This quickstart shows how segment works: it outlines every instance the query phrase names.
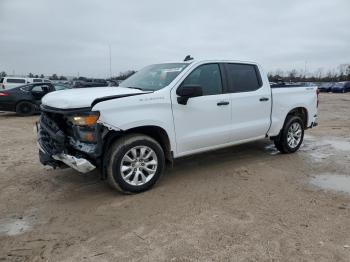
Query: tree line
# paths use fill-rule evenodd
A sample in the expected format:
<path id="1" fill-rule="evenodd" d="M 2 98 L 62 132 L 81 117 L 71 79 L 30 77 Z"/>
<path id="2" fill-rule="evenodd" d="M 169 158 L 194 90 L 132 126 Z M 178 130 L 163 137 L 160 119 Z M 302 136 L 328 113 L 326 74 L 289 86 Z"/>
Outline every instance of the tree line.
<path id="1" fill-rule="evenodd" d="M 337 69 L 332 71 L 330 70 L 325 73 L 322 68 L 310 73 L 306 73 L 305 71 L 293 69 L 289 71 L 284 71 L 279 69 L 273 72 L 268 72 L 268 77 L 270 82 L 277 82 L 281 81 L 288 82 L 331 82 L 350 81 L 350 64 L 342 64 L 337 67 Z M 124 80 L 136 72 L 135 70 L 126 70 L 128 71 L 121 72 L 116 76 L 110 78 L 107 80 Z M 47 77 L 48 79 L 53 80 L 67 80 L 67 77 L 63 76 L 58 76 L 57 74 L 53 74 Z M 29 73 L 28 76 L 30 78 L 45 78 L 44 74 L 35 74 Z M 6 77 L 7 73 L 4 71 L 0 72 L 0 77 Z M 73 79 L 78 79 L 77 77 Z"/>
<path id="2" fill-rule="evenodd" d="M 67 77 L 66 77 L 62 75 L 63 76 L 58 76 L 57 74 L 53 74 L 50 76 L 45 77 L 45 75 L 43 74 L 38 75 L 38 74 L 29 73 L 26 77 L 31 78 L 43 78 L 41 79 L 47 78 L 51 80 L 67 80 Z M 4 71 L 1 71 L 3 72 L 0 72 L 0 77 L 5 77 L 9 75 Z"/>
<path id="3" fill-rule="evenodd" d="M 339 66 L 338 65 L 337 70 L 330 71 L 332 70 L 328 70 L 325 74 L 322 68 L 310 73 L 306 74 L 305 71 L 299 70 L 294 69 L 289 71 L 284 71 L 279 69 L 274 72 L 269 72 L 268 77 L 270 82 L 277 82 L 281 81 L 288 82 L 333 82 L 350 81 L 350 64 L 343 64 Z"/>
<path id="4" fill-rule="evenodd" d="M 56 75 L 58 74 L 53 74 L 50 76 L 46 76 L 43 74 L 36 74 L 30 73 L 26 76 L 29 78 L 47 78 L 51 80 L 67 80 L 67 77 L 62 75 L 60 76 Z M 128 71 L 121 72 L 116 76 L 109 78 L 111 80 L 124 80 L 135 73 L 137 71 L 133 70 L 126 70 Z M 1 71 L 0 73 L 0 77 L 5 77 L 9 75 L 5 72 L 5 71 Z M 79 79 L 77 76 L 76 78 L 72 78 L 75 79 Z"/>

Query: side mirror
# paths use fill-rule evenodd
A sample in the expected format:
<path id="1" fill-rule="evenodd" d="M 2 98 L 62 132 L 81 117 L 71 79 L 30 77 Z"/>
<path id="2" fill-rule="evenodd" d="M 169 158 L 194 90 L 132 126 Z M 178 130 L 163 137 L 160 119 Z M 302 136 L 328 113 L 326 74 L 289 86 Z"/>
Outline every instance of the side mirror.
<path id="1" fill-rule="evenodd" d="M 197 85 L 182 85 L 177 89 L 176 93 L 179 97 L 177 99 L 178 103 L 184 105 L 186 105 L 189 99 L 189 98 L 194 97 L 202 96 L 203 95 L 203 91 L 201 86 Z"/>

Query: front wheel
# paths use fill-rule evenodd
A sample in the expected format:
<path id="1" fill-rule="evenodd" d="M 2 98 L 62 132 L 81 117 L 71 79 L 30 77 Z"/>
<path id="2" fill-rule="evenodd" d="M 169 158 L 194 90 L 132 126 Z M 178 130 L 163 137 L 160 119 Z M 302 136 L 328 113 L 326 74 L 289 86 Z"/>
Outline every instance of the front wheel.
<path id="1" fill-rule="evenodd" d="M 274 140 L 275 145 L 278 150 L 282 153 L 293 153 L 297 151 L 300 147 L 303 141 L 304 135 L 304 125 L 301 118 L 298 116 L 288 116 L 286 120 L 285 124 L 279 136 L 276 138 Z"/>
<path id="2" fill-rule="evenodd" d="M 151 137 L 139 134 L 131 134 L 121 138 L 114 142 L 110 148 L 106 161 L 107 161 L 107 179 L 109 184 L 115 189 L 117 189 L 123 192 L 136 193 L 142 192 L 151 188 L 157 181 L 163 172 L 165 167 L 165 158 L 163 150 L 159 143 L 152 138 Z"/>

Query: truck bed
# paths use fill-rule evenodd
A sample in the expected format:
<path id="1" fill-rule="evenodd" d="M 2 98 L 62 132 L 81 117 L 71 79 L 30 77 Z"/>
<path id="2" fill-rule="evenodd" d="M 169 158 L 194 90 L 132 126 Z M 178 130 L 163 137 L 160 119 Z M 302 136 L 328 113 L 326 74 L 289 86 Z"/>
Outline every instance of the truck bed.
<path id="1" fill-rule="evenodd" d="M 317 86 L 287 85 L 283 86 L 279 86 L 271 87 L 272 103 L 271 126 L 268 132 L 268 136 L 273 136 L 278 135 L 279 131 L 282 129 L 286 115 L 294 108 L 302 108 L 306 109 L 307 113 L 307 127 L 311 127 L 316 121 L 317 113 Z"/>

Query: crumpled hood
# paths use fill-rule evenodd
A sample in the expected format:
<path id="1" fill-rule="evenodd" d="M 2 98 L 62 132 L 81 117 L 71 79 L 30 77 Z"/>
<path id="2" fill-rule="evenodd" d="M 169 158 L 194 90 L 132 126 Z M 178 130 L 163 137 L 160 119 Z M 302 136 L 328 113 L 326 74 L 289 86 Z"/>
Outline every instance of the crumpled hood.
<path id="1" fill-rule="evenodd" d="M 77 88 L 65 90 L 57 91 L 48 94 L 43 97 L 42 102 L 43 105 L 55 108 L 64 109 L 70 109 L 77 108 L 90 107 L 92 103 L 95 99 L 110 96 L 126 95 L 131 94 L 144 93 L 140 90 L 120 87 L 97 87 L 95 88 Z"/>

